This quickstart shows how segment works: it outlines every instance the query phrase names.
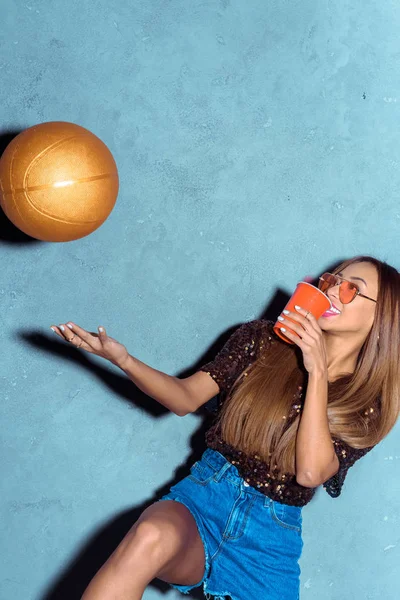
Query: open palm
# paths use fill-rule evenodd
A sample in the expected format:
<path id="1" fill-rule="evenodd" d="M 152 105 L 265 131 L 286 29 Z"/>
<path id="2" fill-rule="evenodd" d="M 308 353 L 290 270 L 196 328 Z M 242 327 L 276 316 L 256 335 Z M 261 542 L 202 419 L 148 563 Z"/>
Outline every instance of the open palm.
<path id="1" fill-rule="evenodd" d="M 69 321 L 68 323 L 57 326 L 52 325 L 51 328 L 59 337 L 69 342 L 76 347 L 106 359 L 119 367 L 130 357 L 126 347 L 113 338 L 108 336 L 104 328 L 99 327 L 99 333 L 87 331 L 81 327 Z"/>

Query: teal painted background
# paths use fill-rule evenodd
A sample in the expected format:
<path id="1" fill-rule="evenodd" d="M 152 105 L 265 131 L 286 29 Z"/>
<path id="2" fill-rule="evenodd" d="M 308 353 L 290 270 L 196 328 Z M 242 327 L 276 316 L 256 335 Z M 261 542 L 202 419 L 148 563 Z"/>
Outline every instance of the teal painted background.
<path id="1" fill-rule="evenodd" d="M 85 355 L 58 340 L 48 327 L 71 319 L 92 331 L 101 323 L 139 359 L 172 375 L 193 368 L 222 333 L 241 322 L 260 316 L 279 290 L 289 292 L 303 275 L 315 275 L 340 258 L 368 252 L 399 267 L 399 110 L 400 4 L 367 0 L 277 1 L 254 0 L 152 1 L 3 0 L 0 7 L 0 121 L 3 147 L 14 132 L 44 121 L 69 120 L 90 129 L 109 146 L 119 167 L 121 186 L 117 205 L 106 223 L 89 237 L 70 243 L 41 243 L 21 235 L 0 215 L 1 449 L 1 600 L 75 600 L 92 570 L 98 567 L 143 509 L 185 473 L 202 448 L 207 411 L 180 419 L 139 394 L 123 373 L 108 363 Z M 303 512 L 305 545 L 302 558 L 301 600 L 393 600 L 398 599 L 400 458 L 398 425 L 383 442 L 350 470 L 341 498 L 332 499 L 321 489 Z M 168 586 L 148 587 L 144 600 L 164 599 Z M 183 596 L 172 590 L 166 596 L 172 600 Z"/>

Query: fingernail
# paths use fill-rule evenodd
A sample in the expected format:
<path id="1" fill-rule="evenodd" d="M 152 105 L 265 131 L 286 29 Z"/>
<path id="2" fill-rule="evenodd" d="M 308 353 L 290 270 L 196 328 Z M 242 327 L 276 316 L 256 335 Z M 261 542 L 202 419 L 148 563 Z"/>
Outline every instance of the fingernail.
<path id="1" fill-rule="evenodd" d="M 54 327 L 50 327 L 51 330 L 55 333 L 56 333 L 56 329 L 55 331 Z"/>
<path id="2" fill-rule="evenodd" d="M 104 332 L 104 328 L 103 327 L 99 327 L 99 331 L 102 332 Z"/>
<path id="3" fill-rule="evenodd" d="M 282 327 L 279 329 L 283 332 L 286 332 L 286 329 Z"/>
<path id="4" fill-rule="evenodd" d="M 283 320 L 284 322 L 284 318 L 282 316 L 278 316 L 278 320 L 282 322 Z"/>
<path id="5" fill-rule="evenodd" d="M 59 325 L 59 327 L 63 332 L 65 329 L 63 325 Z"/>
<path id="6" fill-rule="evenodd" d="M 71 329 L 73 328 L 72 324 L 68 323 L 67 322 L 67 326 Z"/>
<path id="7" fill-rule="evenodd" d="M 283 314 L 287 315 L 290 313 L 288 312 L 290 311 L 286 310 L 281 311 L 283 312 Z"/>
<path id="8" fill-rule="evenodd" d="M 301 310 L 301 307 L 296 305 L 295 306 L 296 311 L 297 310 Z"/>

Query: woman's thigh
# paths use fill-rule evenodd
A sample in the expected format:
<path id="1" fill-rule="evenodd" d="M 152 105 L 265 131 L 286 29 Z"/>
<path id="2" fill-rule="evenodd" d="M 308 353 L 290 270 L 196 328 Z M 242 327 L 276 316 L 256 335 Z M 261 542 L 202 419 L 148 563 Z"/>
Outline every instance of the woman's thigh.
<path id="1" fill-rule="evenodd" d="M 86 600 L 101 598 L 107 599 L 123 597 L 141 598 L 144 591 L 151 580 L 159 578 L 169 583 L 179 582 L 183 585 L 192 585 L 202 578 L 205 564 L 204 552 L 194 519 L 186 507 L 174 501 L 163 501 L 149 506 L 141 515 L 106 562 L 91 581 L 82 598 Z"/>
<path id="2" fill-rule="evenodd" d="M 156 534 L 160 550 L 162 567 L 156 572 L 156 577 L 168 583 L 175 583 L 181 585 L 193 585 L 200 581 L 204 575 L 205 565 L 205 550 L 195 520 L 188 508 L 181 503 L 173 500 L 165 500 L 157 502 L 148 507 L 141 515 L 135 524 L 133 529 L 142 530 L 146 527 L 148 531 Z"/>

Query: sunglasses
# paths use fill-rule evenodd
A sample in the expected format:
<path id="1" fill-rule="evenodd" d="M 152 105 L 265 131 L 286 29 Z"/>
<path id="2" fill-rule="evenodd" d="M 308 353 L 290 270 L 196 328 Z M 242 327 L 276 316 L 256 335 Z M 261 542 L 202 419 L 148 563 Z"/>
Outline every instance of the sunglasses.
<path id="1" fill-rule="evenodd" d="M 357 295 L 377 303 L 377 300 L 371 298 L 361 293 L 357 285 L 336 275 L 329 273 L 324 273 L 319 279 L 318 288 L 325 294 L 329 288 L 339 285 L 339 299 L 342 304 L 348 304 L 354 300 Z"/>

